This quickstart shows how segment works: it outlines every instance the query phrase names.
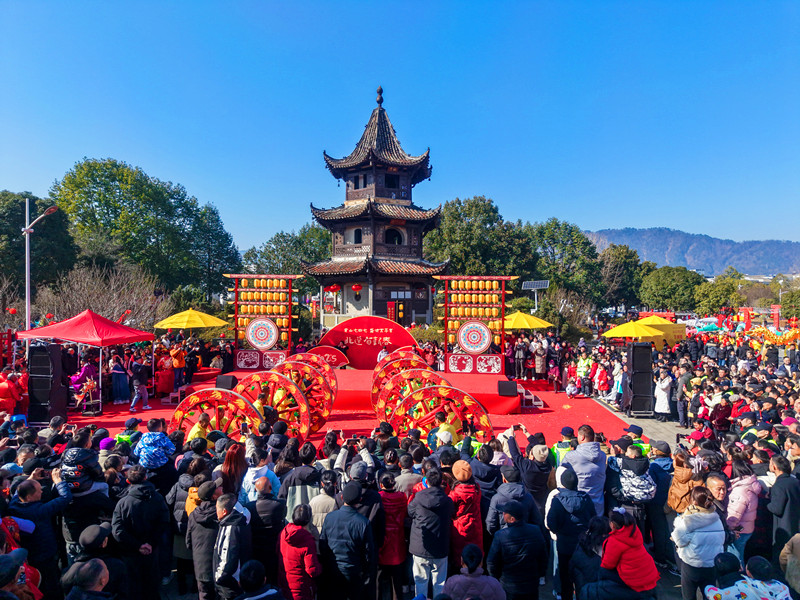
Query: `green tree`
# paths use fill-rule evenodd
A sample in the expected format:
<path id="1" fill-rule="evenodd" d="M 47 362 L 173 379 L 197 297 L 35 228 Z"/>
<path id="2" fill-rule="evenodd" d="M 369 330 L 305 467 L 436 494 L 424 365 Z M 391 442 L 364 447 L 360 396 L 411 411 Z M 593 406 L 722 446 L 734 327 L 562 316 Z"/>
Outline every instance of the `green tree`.
<path id="1" fill-rule="evenodd" d="M 196 199 L 190 196 L 182 186 L 150 177 L 141 169 L 113 159 L 84 159 L 51 187 L 51 195 L 60 208 L 69 216 L 71 231 L 81 249 L 85 262 L 102 266 L 115 262 L 129 262 L 140 266 L 171 290 L 178 286 L 194 283 L 200 271 L 192 243 L 187 243 L 187 234 L 195 229 L 200 210 Z"/>
<path id="2" fill-rule="evenodd" d="M 797 317 L 800 318 L 800 291 L 793 291 L 789 292 L 784 292 L 781 299 L 781 315 L 785 318 Z"/>
<path id="3" fill-rule="evenodd" d="M 705 314 L 716 314 L 724 306 L 735 308 L 741 306 L 743 302 L 743 298 L 738 292 L 738 280 L 726 277 L 717 277 L 714 282 L 710 282 L 706 281 L 696 288 L 695 293 L 696 309 L 698 313 Z"/>
<path id="4" fill-rule="evenodd" d="M 197 262 L 197 272 L 196 280 L 199 284 L 208 302 L 213 294 L 224 292 L 228 284 L 227 280 L 223 277 L 223 273 L 237 273 L 241 268 L 241 257 L 230 233 L 226 231 L 217 209 L 209 203 L 200 208 L 194 220 L 191 239 L 192 251 L 194 257 Z"/>
<path id="5" fill-rule="evenodd" d="M 536 274 L 537 258 L 524 224 L 505 221 L 492 200 L 482 196 L 450 200 L 443 206 L 440 227 L 427 234 L 424 240 L 424 254 L 430 260 L 439 261 L 450 260 L 450 273 L 462 275 L 486 275 L 491 274 L 518 275 L 521 280 L 534 278 Z"/>
<path id="6" fill-rule="evenodd" d="M 643 278 L 639 294 L 642 303 L 653 309 L 664 309 L 674 311 L 692 311 L 695 307 L 695 289 L 703 283 L 704 279 L 701 275 L 684 267 L 662 267 L 653 271 Z"/>
<path id="7" fill-rule="evenodd" d="M 625 245 L 612 244 L 600 253 L 599 258 L 602 278 L 605 290 L 603 300 L 607 306 L 615 306 L 622 304 L 627 307 L 637 303 L 640 284 L 640 275 L 641 265 L 637 251 L 632 249 Z"/>
<path id="8" fill-rule="evenodd" d="M 35 226 L 31 241 L 31 277 L 34 292 L 38 285 L 48 285 L 57 280 L 60 274 L 69 270 L 76 264 L 77 249 L 69 229 L 67 214 L 60 210 L 46 217 Z M 30 199 L 30 217 L 32 221 L 53 203 L 49 200 L 39 198 L 27 192 L 19 194 L 0 190 L 0 273 L 9 279 L 9 284 L 21 288 L 25 280 L 25 241 L 21 232 L 25 224 L 25 197 Z"/>
<path id="9" fill-rule="evenodd" d="M 253 247 L 247 250 L 243 256 L 244 269 L 249 273 L 284 275 L 301 273 L 301 261 L 310 262 L 315 262 L 323 260 L 331 256 L 331 233 L 317 224 L 306 224 L 297 232 L 292 231 L 288 232 L 282 231 L 275 234 L 259 247 Z M 312 293 L 318 290 L 316 282 L 312 278 L 305 277 L 296 282 L 297 289 L 301 294 Z"/>
<path id="10" fill-rule="evenodd" d="M 536 223 L 528 228 L 532 241 L 532 247 L 539 253 L 538 269 L 542 278 L 550 280 L 551 285 L 574 293 L 595 303 L 600 302 L 603 296 L 604 288 L 596 247 L 576 225 L 554 218 L 542 223 Z"/>

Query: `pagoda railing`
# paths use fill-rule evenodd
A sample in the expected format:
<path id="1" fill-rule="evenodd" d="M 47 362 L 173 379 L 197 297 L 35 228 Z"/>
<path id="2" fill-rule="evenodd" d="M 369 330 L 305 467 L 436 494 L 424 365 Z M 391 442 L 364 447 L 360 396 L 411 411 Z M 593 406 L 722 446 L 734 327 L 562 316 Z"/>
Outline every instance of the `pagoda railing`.
<path id="1" fill-rule="evenodd" d="M 422 257 L 418 256 L 418 247 L 416 247 L 405 245 L 395 245 L 376 243 L 374 246 L 374 254 L 377 255 L 411 257 Z"/>
<path id="2" fill-rule="evenodd" d="M 370 254 L 370 244 L 346 244 L 344 245 L 337 245 L 334 249 L 335 256 L 366 256 Z"/>

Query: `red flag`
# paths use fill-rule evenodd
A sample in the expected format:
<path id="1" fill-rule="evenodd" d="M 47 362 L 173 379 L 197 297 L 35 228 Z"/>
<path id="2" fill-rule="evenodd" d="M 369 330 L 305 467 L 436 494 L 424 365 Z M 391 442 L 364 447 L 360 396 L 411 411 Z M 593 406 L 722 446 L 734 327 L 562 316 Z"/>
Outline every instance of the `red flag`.
<path id="1" fill-rule="evenodd" d="M 749 310 L 745 310 L 745 331 L 749 331 L 752 327 L 752 323 L 751 314 Z"/>

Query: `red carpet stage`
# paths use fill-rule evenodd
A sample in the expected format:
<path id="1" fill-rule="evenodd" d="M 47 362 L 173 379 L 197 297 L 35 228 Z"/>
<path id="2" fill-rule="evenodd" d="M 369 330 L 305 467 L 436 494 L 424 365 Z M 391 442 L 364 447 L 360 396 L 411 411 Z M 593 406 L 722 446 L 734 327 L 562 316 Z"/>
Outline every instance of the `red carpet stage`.
<path id="1" fill-rule="evenodd" d="M 544 408 L 530 409 L 524 414 L 499 413 L 487 406 L 496 434 L 520 421 L 532 432 L 544 432 L 549 445 L 558 440 L 561 428 L 566 425 L 576 428 L 585 423 L 591 424 L 597 432 L 603 432 L 610 440 L 622 435 L 626 423 L 605 407 L 590 399 L 582 398 L 568 399 L 564 393 L 554 393 L 550 391 L 535 392 L 544 402 Z M 337 402 L 330 418 L 321 432 L 311 438 L 317 443 L 329 429 L 341 429 L 348 435 L 355 433 L 370 433 L 378 423 L 370 408 L 367 391 L 365 399 L 368 408 L 356 409 L 344 409 Z M 113 435 L 122 430 L 124 423 L 131 415 L 125 406 L 109 404 L 104 407 L 104 414 L 99 417 L 88 417 L 69 412 L 68 421 L 81 427 L 94 423 L 99 427 L 106 427 Z M 162 404 L 159 400 L 150 400 L 154 410 L 138 412 L 135 416 L 144 420 L 151 418 L 164 418 L 169 421 L 176 407 Z M 453 382 L 457 385 L 462 382 L 460 378 Z M 503 400 L 515 401 L 515 397 Z M 475 396 L 480 400 L 480 394 Z"/>

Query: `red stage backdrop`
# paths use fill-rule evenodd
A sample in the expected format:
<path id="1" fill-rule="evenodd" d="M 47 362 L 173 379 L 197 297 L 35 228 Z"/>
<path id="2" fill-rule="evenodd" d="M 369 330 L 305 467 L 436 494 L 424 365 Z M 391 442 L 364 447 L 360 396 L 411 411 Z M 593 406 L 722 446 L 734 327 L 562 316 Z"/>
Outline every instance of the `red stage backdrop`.
<path id="1" fill-rule="evenodd" d="M 386 318 L 373 316 L 362 316 L 352 318 L 339 324 L 326 333 L 320 341 L 319 345 L 335 346 L 342 341 L 349 347 L 347 357 L 352 368 L 369 370 L 373 369 L 377 363 L 377 355 L 385 344 L 389 352 L 404 346 L 417 346 L 416 341 L 407 330 L 397 323 Z"/>
<path id="2" fill-rule="evenodd" d="M 308 350 L 308 353 L 317 355 L 324 359 L 330 366 L 335 367 L 345 366 L 349 364 L 349 361 L 346 355 L 337 348 L 330 346 L 316 346 Z"/>

